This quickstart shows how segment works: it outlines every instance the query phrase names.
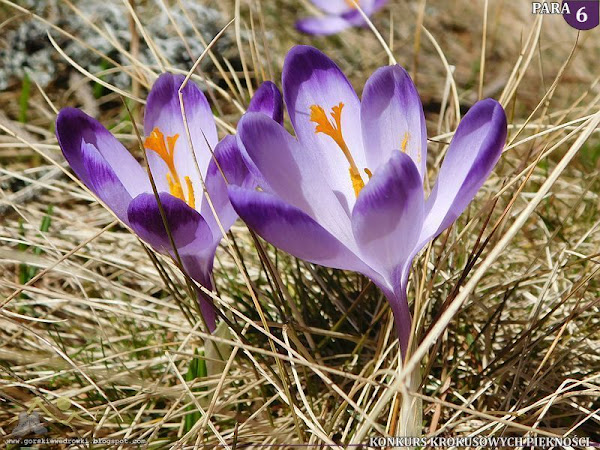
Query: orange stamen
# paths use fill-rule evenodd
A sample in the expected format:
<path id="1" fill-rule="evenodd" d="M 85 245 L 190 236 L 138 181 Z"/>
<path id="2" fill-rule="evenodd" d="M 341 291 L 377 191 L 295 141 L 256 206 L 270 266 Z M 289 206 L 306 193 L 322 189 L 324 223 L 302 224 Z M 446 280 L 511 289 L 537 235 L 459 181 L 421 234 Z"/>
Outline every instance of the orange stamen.
<path id="1" fill-rule="evenodd" d="M 163 133 L 156 126 L 145 140 L 144 147 L 158 154 L 168 167 L 167 180 L 169 191 L 172 195 L 186 202 L 191 207 L 195 209 L 195 200 L 192 182 L 187 175 L 185 178 L 188 194 L 188 200 L 186 201 L 181 181 L 174 164 L 175 146 L 178 139 L 179 135 L 167 136 L 166 141 Z"/>
<path id="2" fill-rule="evenodd" d="M 187 202 L 190 207 L 195 209 L 195 197 L 193 188 L 191 180 L 189 176 L 185 176 L 186 185 L 188 190 L 188 200 Z"/>
<path id="3" fill-rule="evenodd" d="M 360 192 L 363 188 L 364 188 L 365 184 L 361 177 L 359 173 L 353 173 L 352 168 L 349 168 L 350 177 L 352 182 L 353 189 L 355 193 L 355 195 L 357 198 Z"/>
<path id="4" fill-rule="evenodd" d="M 344 103 L 340 102 L 339 105 L 333 107 L 331 113 L 333 121 L 330 121 L 322 107 L 318 105 L 312 105 L 310 108 L 311 113 L 310 120 L 316 124 L 315 130 L 315 134 L 319 133 L 323 133 L 331 137 L 341 149 L 350 165 L 349 172 L 354 191 L 357 198 L 364 185 L 365 185 L 357 166 L 342 135 L 341 118 Z"/>
<path id="5" fill-rule="evenodd" d="M 355 0 L 355 2 L 351 0 L 345 0 L 345 2 L 349 7 L 353 9 L 357 9 L 357 5 L 360 5 L 360 0 Z"/>
<path id="6" fill-rule="evenodd" d="M 402 152 L 406 153 L 407 151 L 407 146 L 410 138 L 410 134 L 407 132 L 405 132 L 403 140 L 401 144 L 401 148 Z"/>

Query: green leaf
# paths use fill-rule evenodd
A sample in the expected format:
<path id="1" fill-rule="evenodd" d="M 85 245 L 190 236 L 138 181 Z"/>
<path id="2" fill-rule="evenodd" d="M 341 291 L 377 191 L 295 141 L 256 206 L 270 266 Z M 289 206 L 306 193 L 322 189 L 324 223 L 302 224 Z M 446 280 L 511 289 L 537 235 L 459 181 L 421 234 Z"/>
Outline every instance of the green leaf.
<path id="1" fill-rule="evenodd" d="M 199 356 L 192 359 L 188 368 L 188 370 L 185 376 L 185 380 L 189 382 L 195 379 L 201 379 L 207 377 L 207 370 L 204 352 L 199 352 L 195 349 L 194 354 Z M 185 416 L 184 431 L 187 433 L 192 429 L 194 425 L 201 417 L 201 413 L 195 409 L 195 405 L 191 405 L 186 409 L 189 411 L 193 411 Z M 192 389 L 193 392 L 200 392 L 206 390 L 206 386 Z"/>

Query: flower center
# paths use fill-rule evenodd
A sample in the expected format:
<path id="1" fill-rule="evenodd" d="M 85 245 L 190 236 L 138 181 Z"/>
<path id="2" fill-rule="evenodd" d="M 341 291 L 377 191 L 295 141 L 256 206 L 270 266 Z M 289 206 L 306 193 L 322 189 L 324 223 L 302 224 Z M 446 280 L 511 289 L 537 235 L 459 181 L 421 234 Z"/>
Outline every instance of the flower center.
<path id="1" fill-rule="evenodd" d="M 182 183 L 174 164 L 175 145 L 179 137 L 179 134 L 165 137 L 158 127 L 155 127 L 149 136 L 145 139 L 144 144 L 145 148 L 155 152 L 166 164 L 168 168 L 168 172 L 166 176 L 170 194 L 186 202 L 190 207 L 195 209 L 195 199 L 194 192 L 191 180 L 188 176 L 184 176 L 188 194 L 188 199 L 186 200 L 184 195 Z"/>
<path id="2" fill-rule="evenodd" d="M 357 198 L 365 184 L 361 176 L 357 166 L 342 135 L 341 124 L 341 117 L 344 103 L 340 102 L 339 105 L 333 107 L 331 113 L 332 121 L 330 121 L 322 107 L 318 105 L 313 105 L 310 107 L 311 113 L 310 120 L 316 124 L 315 130 L 315 134 L 323 133 L 331 137 L 340 148 L 348 161 L 350 166 L 349 171 L 352 185 Z M 371 178 L 371 173 L 369 169 L 365 169 L 365 173 Z"/>
<path id="3" fill-rule="evenodd" d="M 345 2 L 349 7 L 353 9 L 357 9 L 357 5 L 360 5 L 360 0 L 355 0 L 355 2 L 354 2 L 351 0 L 345 0 Z"/>

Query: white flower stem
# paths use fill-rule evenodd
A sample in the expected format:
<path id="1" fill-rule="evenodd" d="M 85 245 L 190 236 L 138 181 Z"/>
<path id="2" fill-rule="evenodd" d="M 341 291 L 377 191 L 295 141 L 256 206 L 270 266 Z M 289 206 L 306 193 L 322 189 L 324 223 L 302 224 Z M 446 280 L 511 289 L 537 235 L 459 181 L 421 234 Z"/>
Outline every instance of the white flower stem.
<path id="1" fill-rule="evenodd" d="M 402 400 L 401 398 L 400 414 L 397 432 L 397 436 L 406 437 L 420 437 L 422 433 L 422 399 L 411 395 L 411 393 L 418 392 L 421 381 L 420 369 L 418 365 L 415 370 L 410 374 L 406 384 L 407 389 L 401 392 Z"/>

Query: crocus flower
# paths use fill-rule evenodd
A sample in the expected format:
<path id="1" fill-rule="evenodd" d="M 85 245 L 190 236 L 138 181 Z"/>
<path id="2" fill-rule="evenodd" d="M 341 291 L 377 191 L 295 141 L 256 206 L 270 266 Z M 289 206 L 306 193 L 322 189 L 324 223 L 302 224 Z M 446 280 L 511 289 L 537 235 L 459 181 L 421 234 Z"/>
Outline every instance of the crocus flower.
<path id="1" fill-rule="evenodd" d="M 312 17 L 299 20 L 296 24 L 298 30 L 305 33 L 315 35 L 326 35 L 335 34 L 347 28 L 355 26 L 366 26 L 366 22 L 357 7 L 357 5 L 361 8 L 365 15 L 370 16 L 384 6 L 388 0 L 311 0 L 314 5 L 324 12 L 324 16 Z"/>
<path id="2" fill-rule="evenodd" d="M 195 161 L 187 137 L 178 95 L 184 77 L 170 74 L 163 74 L 156 81 L 148 96 L 144 120 L 145 146 L 148 162 L 176 249 L 186 273 L 201 285 L 212 291 L 211 276 L 215 252 L 223 234 L 203 190 L 202 177 L 217 216 L 224 230 L 229 229 L 237 217 L 228 199 L 225 180 L 250 188 L 255 185 L 238 151 L 235 137 L 228 136 L 218 143 L 217 129 L 208 101 L 197 85 L 189 81 L 182 91 L 183 100 Z M 157 251 L 175 258 L 175 253 L 164 224 L 147 172 L 116 138 L 96 120 L 76 108 L 65 108 L 59 112 L 56 124 L 56 134 L 64 156 L 79 179 L 114 212 L 117 217 Z M 248 110 L 267 114 L 276 119 L 283 115 L 281 95 L 273 83 L 268 82 L 259 88 Z M 199 290 L 198 298 L 203 316 L 210 330 L 214 330 L 216 322 L 215 309 Z"/>
<path id="3" fill-rule="evenodd" d="M 380 68 L 368 79 L 360 101 L 348 80 L 334 62 L 318 50 L 308 46 L 297 46 L 287 54 L 283 72 L 283 94 L 296 137 L 292 137 L 282 126 L 261 115 L 247 112 L 238 125 L 238 142 L 245 161 L 261 187 L 261 191 L 232 185 L 228 187 L 230 200 L 240 217 L 265 240 L 299 258 L 329 267 L 357 271 L 367 276 L 385 293 L 392 307 L 402 350 L 406 352 L 410 331 L 411 320 L 407 299 L 407 281 L 412 260 L 423 246 L 452 224 L 474 197 L 499 159 L 506 137 L 507 128 L 505 112 L 498 102 L 488 99 L 476 103 L 463 118 L 454 135 L 432 191 L 425 200 L 423 182 L 426 172 L 427 148 L 426 127 L 422 105 L 415 87 L 406 71 L 397 65 Z"/>

